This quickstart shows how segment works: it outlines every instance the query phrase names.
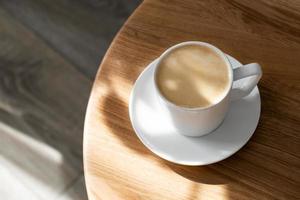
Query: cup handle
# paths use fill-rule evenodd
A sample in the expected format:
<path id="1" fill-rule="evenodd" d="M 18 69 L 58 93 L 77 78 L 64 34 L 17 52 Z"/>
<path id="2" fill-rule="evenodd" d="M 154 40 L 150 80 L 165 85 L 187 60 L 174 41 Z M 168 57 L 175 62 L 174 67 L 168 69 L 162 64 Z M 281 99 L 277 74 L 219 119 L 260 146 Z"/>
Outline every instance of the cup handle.
<path id="1" fill-rule="evenodd" d="M 248 95 L 252 91 L 259 81 L 262 75 L 262 73 L 261 66 L 257 63 L 253 63 L 245 65 L 244 65 L 240 67 L 233 69 L 233 81 L 235 81 L 246 78 L 248 79 L 243 80 L 240 86 L 235 88 L 233 87 L 231 91 L 231 99 L 232 101 L 240 99 Z M 252 78 L 247 78 L 247 77 L 251 77 Z"/>

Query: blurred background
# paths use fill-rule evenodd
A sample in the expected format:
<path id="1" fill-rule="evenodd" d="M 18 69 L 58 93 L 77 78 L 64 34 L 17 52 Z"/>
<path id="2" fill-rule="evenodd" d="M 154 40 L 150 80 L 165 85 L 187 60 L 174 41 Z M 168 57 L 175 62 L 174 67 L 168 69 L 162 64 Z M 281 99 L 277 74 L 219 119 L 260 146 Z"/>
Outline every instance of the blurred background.
<path id="1" fill-rule="evenodd" d="M 0 200 L 18 200 L 22 199 L 39 200 L 70 200 L 87 200 L 84 183 L 82 155 L 83 126 L 86 107 L 94 77 L 103 56 L 116 33 L 140 2 L 140 0 L 0 0 L 0 178 L 1 182 L 0 191 Z"/>

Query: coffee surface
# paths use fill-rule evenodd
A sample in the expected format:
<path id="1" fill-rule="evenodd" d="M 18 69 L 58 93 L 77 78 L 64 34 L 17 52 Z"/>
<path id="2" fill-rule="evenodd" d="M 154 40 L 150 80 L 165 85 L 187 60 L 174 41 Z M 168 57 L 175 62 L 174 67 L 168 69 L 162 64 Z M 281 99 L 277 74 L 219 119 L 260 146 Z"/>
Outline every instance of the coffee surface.
<path id="1" fill-rule="evenodd" d="M 173 50 L 165 57 L 163 59 L 158 67 L 156 76 L 156 81 L 158 88 L 164 97 L 175 104 L 181 106 L 192 108 L 209 106 L 219 101 L 225 94 L 230 83 L 229 76 L 229 71 L 223 58 L 212 49 L 206 46 L 194 45 L 187 45 L 185 46 L 179 47 Z"/>

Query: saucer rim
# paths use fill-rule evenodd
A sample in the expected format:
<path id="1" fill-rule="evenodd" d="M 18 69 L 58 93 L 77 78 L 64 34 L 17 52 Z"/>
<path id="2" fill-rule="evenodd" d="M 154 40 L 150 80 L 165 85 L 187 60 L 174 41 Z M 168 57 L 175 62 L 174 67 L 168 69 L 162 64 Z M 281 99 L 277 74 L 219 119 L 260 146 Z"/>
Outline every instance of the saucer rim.
<path id="1" fill-rule="evenodd" d="M 155 59 L 145 67 L 136 80 L 132 88 L 129 99 L 129 106 L 128 106 L 130 122 L 133 129 L 135 133 L 144 146 L 148 149 L 154 154 L 167 161 L 181 165 L 190 166 L 203 166 L 208 165 L 219 162 L 228 158 L 239 151 L 240 150 L 248 143 L 250 139 L 253 135 L 258 126 L 261 113 L 261 100 L 260 93 L 257 85 L 253 90 L 257 90 L 258 96 L 259 97 L 258 106 L 259 107 L 257 119 L 255 127 L 250 135 L 249 133 L 249 135 L 245 141 L 241 142 L 241 146 L 224 157 L 222 157 L 213 161 L 209 162 L 205 162 L 205 163 L 197 161 L 193 162 L 194 161 L 178 161 L 174 159 L 170 158 L 169 158 L 162 153 L 158 151 L 157 152 L 153 146 L 146 141 L 143 137 L 137 130 L 137 129 L 134 124 L 133 119 L 133 107 L 132 103 L 136 92 L 135 87 L 136 89 L 136 83 L 138 82 L 154 63 L 158 61 L 158 57 L 157 59 Z M 229 63 L 231 59 L 235 60 L 239 63 L 240 63 L 238 60 L 231 56 L 227 54 L 225 54 L 229 61 Z M 207 136 L 215 131 L 215 130 L 205 135 Z M 223 122 L 222 123 L 218 128 L 222 126 Z M 185 137 L 190 137 L 188 136 L 182 135 Z"/>

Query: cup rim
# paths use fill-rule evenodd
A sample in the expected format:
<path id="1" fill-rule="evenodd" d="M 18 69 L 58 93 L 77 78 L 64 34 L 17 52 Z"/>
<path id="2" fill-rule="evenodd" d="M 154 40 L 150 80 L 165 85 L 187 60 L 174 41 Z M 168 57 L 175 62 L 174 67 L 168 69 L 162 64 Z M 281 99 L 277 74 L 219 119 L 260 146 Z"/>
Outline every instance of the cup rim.
<path id="1" fill-rule="evenodd" d="M 154 73 L 154 85 L 156 89 L 156 91 L 163 100 L 166 103 L 171 106 L 180 110 L 193 111 L 207 110 L 217 105 L 225 99 L 228 95 L 231 90 L 233 82 L 233 72 L 231 64 L 228 59 L 226 55 L 218 48 L 208 43 L 199 41 L 185 41 L 187 42 L 182 42 L 172 46 L 165 50 L 158 59 L 158 61 L 155 66 Z M 229 73 L 230 84 L 228 85 L 226 93 L 225 92 L 222 98 L 221 98 L 216 102 L 208 106 L 202 107 L 195 107 L 189 108 L 191 107 L 180 106 L 172 102 L 165 97 L 164 96 L 161 92 L 157 85 L 157 70 L 160 64 L 164 57 L 166 57 L 169 53 L 175 49 L 183 46 L 187 46 L 188 45 L 197 45 L 209 47 L 211 49 L 221 56 L 225 62 L 228 69 Z"/>

